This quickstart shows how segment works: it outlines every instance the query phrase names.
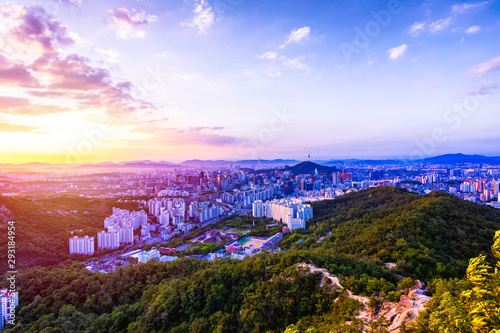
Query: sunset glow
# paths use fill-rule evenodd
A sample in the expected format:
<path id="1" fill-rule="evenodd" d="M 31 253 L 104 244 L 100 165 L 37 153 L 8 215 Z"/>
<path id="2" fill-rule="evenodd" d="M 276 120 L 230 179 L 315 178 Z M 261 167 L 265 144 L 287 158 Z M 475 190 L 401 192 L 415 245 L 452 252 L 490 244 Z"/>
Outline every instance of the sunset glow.
<path id="1" fill-rule="evenodd" d="M 303 158 L 308 150 L 319 158 L 412 158 L 416 149 L 423 155 L 457 152 L 499 155 L 498 76 L 500 68 L 500 44 L 494 43 L 500 31 L 498 2 L 452 3 L 395 2 L 389 3 L 320 1 L 306 7 L 300 2 L 278 1 L 243 1 L 224 7 L 206 0 L 174 1 L 40 1 L 3 2 L 1 9 L 0 48 L 0 163 L 50 162 L 63 163 L 117 161 L 145 159 L 176 161 L 193 158 L 208 159 Z M 441 139 L 434 138 L 436 130 Z"/>

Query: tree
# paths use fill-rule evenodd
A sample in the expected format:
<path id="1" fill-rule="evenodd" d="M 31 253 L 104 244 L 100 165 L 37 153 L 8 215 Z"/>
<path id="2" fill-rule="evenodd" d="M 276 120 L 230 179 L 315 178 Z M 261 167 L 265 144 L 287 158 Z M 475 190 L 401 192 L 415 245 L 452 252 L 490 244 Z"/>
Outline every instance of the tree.
<path id="1" fill-rule="evenodd" d="M 466 271 L 466 281 L 469 285 L 459 294 L 454 294 L 450 291 L 443 293 L 437 309 L 430 314 L 429 327 L 430 331 L 434 332 L 487 333 L 500 333 L 500 274 L 499 270 L 500 266 L 500 231 L 496 231 L 494 238 L 494 243 L 491 250 L 496 265 L 495 269 L 487 262 L 486 257 L 483 255 L 470 259 L 469 265 Z"/>
<path id="2" fill-rule="evenodd" d="M 474 332 L 500 332 L 500 273 L 498 269 L 500 268 L 500 231 L 497 231 L 494 238 L 494 243 L 492 247 L 492 254 L 496 263 L 494 271 L 491 266 L 486 260 L 486 256 L 482 255 L 478 257 L 471 259 L 466 274 L 467 279 L 472 286 L 472 288 L 465 291 L 462 294 L 465 299 L 469 314 L 472 318 L 472 328 Z"/>

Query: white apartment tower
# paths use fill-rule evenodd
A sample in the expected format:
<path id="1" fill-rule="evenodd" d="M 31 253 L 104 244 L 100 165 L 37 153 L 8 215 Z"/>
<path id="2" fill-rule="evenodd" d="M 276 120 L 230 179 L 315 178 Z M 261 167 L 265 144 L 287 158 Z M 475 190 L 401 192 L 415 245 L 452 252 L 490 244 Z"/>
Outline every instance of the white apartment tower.
<path id="1" fill-rule="evenodd" d="M 260 200 L 258 200 L 254 202 L 253 201 L 252 208 L 253 217 L 260 218 L 264 217 L 264 208 L 265 204 Z"/>
<path id="2" fill-rule="evenodd" d="M 93 255 L 95 251 L 94 238 L 94 237 L 85 236 L 83 237 L 79 237 L 75 236 L 69 239 L 69 252 L 70 254 L 74 254 Z"/>
<path id="3" fill-rule="evenodd" d="M 106 232 L 107 231 L 102 231 L 97 234 L 98 244 L 98 249 L 101 250 L 112 249 L 116 249 L 120 246 L 120 242 L 119 233 L 118 231 Z"/>
<path id="4" fill-rule="evenodd" d="M 119 243 L 122 244 L 129 244 L 127 243 L 133 244 L 134 238 L 134 229 L 131 227 L 127 228 L 120 228 L 118 229 L 119 237 Z"/>

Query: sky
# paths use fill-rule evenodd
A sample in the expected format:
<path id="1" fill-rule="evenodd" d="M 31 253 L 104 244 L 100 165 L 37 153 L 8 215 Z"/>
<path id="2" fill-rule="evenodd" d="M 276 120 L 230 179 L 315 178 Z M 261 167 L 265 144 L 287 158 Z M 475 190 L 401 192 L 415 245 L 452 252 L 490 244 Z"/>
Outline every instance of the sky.
<path id="1" fill-rule="evenodd" d="M 193 0 L 132 0 L 126 1 L 60 0 L 0 1 L 0 163 L 50 162 L 59 163 L 147 160 L 178 162 L 189 159 L 224 159 L 233 160 L 290 158 L 305 160 L 309 151 L 313 159 L 382 158 L 420 158 L 448 153 L 500 155 L 499 83 L 500 79 L 500 0 L 466 2 L 436 1 Z"/>

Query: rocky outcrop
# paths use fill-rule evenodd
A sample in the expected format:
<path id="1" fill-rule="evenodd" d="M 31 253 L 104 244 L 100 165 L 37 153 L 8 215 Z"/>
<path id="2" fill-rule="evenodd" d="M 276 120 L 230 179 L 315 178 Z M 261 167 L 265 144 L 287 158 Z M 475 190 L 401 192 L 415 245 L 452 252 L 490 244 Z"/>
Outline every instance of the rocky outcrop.
<path id="1" fill-rule="evenodd" d="M 423 289 L 416 286 L 410 288 L 407 295 L 402 295 L 398 303 L 388 302 L 383 302 L 381 307 L 375 314 L 373 310 L 368 309 L 360 312 L 359 318 L 363 319 L 366 322 L 370 322 L 375 321 L 382 316 L 386 318 L 390 322 L 389 331 L 392 332 L 398 332 L 403 322 L 411 321 L 416 319 L 420 311 L 424 310 L 425 304 L 432 298 L 425 294 L 429 292 L 429 291 L 422 282 L 418 281 Z M 369 312 L 373 312 L 368 317 Z"/>
<path id="2" fill-rule="evenodd" d="M 385 317 L 390 324 L 389 329 L 390 332 L 399 332 L 402 323 L 414 320 L 417 318 L 419 312 L 423 310 L 425 306 L 430 299 L 430 291 L 423 282 L 416 280 L 414 287 L 405 290 L 405 295 L 402 295 L 398 303 L 390 302 L 386 302 L 381 298 L 382 303 L 374 307 L 369 307 L 370 298 L 362 296 L 354 295 L 351 291 L 346 290 L 349 296 L 363 304 L 364 309 L 360 311 L 357 317 L 367 323 L 376 322 L 380 317 Z M 338 278 L 329 273 L 327 269 L 322 269 L 310 264 L 301 263 L 297 265 L 302 271 L 313 273 L 320 273 L 324 276 L 321 281 L 321 286 L 326 284 L 331 286 L 335 289 L 338 288 L 343 289 Z M 379 294 L 374 294 L 374 297 L 379 297 Z"/>

